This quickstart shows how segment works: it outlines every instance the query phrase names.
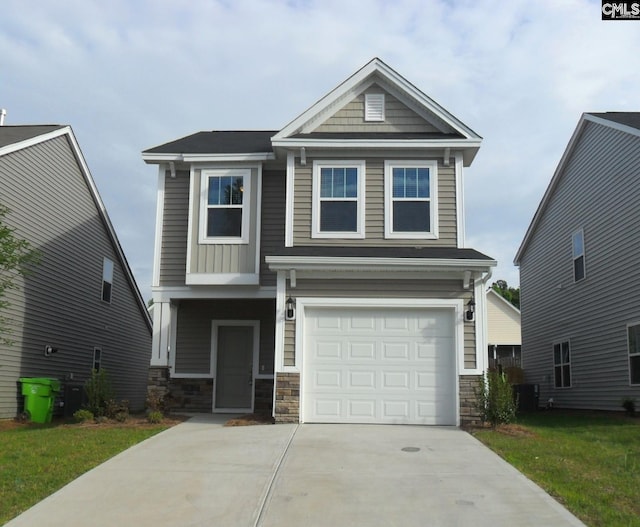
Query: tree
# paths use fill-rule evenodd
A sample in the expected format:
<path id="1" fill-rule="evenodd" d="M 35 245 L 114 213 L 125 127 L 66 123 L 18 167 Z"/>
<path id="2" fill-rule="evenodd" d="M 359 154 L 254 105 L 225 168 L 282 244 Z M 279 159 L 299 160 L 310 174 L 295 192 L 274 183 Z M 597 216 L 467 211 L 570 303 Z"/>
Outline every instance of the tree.
<path id="1" fill-rule="evenodd" d="M 24 276 L 28 273 L 30 266 L 34 265 L 38 262 L 40 255 L 38 251 L 32 248 L 31 244 L 27 241 L 20 238 L 15 234 L 15 229 L 7 225 L 5 218 L 11 212 L 6 206 L 0 205 L 0 310 L 5 309 L 10 303 L 4 298 L 7 290 L 17 288 L 16 279 L 20 275 Z M 6 336 L 8 332 L 6 325 L 6 319 L 0 315 L 0 342 L 10 343 Z"/>
<path id="2" fill-rule="evenodd" d="M 499 294 L 516 307 L 520 310 L 520 288 L 509 287 L 505 280 L 498 280 L 492 283 L 492 289 Z"/>

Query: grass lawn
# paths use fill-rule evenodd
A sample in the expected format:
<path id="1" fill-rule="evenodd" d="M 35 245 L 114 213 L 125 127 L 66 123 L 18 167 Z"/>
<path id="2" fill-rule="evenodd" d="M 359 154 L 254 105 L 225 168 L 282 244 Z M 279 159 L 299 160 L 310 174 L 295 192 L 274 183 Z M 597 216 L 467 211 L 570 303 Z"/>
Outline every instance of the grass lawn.
<path id="1" fill-rule="evenodd" d="M 43 425 L 31 424 L 18 424 L 12 421 L 0 421 L 0 526 L 90 469 L 135 444 L 167 428 L 173 423 L 152 425 L 136 423 L 122 424 L 88 425 L 55 423 Z"/>
<path id="2" fill-rule="evenodd" d="M 525 415 L 519 418 L 517 424 L 500 427 L 496 430 L 484 429 L 472 432 L 477 438 L 547 491 L 589 526 L 640 526 L 640 500 L 637 495 L 640 488 L 640 418 L 630 418 L 602 412 L 575 412 L 556 410 Z"/>

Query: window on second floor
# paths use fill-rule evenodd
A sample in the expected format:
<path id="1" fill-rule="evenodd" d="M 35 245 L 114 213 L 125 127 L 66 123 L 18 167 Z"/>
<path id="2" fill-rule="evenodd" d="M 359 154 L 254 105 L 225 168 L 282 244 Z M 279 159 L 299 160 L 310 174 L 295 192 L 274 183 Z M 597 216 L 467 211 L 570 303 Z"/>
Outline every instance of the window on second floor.
<path id="1" fill-rule="evenodd" d="M 553 344 L 554 363 L 554 386 L 557 388 L 566 388 L 571 387 L 571 361 L 570 344 L 568 340 L 558 342 Z"/>
<path id="2" fill-rule="evenodd" d="M 365 161 L 314 161 L 313 174 L 312 237 L 317 238 L 364 238 L 364 197 Z"/>
<path id="3" fill-rule="evenodd" d="M 640 385 L 640 321 L 627 326 L 627 335 L 629 359 L 630 383 L 632 385 Z"/>
<path id="4" fill-rule="evenodd" d="M 103 260 L 102 287 L 102 299 L 104 302 L 111 303 L 112 295 L 113 277 L 114 269 L 114 265 L 113 261 L 105 257 Z"/>
<path id="5" fill-rule="evenodd" d="M 221 169 L 217 170 L 202 170 L 201 195 L 200 243 L 248 243 L 249 233 L 250 174 L 250 169 Z"/>
<path id="6" fill-rule="evenodd" d="M 101 368 L 102 354 L 102 349 L 98 347 L 94 347 L 93 352 L 93 369 L 97 372 L 99 372 Z"/>
<path id="7" fill-rule="evenodd" d="M 577 282 L 585 278 L 586 274 L 585 267 L 585 255 L 584 234 L 582 230 L 578 230 L 572 234 L 572 254 L 573 260 L 574 282 Z"/>
<path id="8" fill-rule="evenodd" d="M 437 161 L 385 161 L 385 238 L 430 239 L 437 238 Z"/>

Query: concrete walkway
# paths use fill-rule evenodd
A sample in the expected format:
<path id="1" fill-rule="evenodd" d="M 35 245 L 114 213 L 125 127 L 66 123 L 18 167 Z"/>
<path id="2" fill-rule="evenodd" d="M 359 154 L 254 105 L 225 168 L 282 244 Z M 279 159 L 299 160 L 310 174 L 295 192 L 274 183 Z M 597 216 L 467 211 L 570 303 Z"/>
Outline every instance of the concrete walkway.
<path id="1" fill-rule="evenodd" d="M 139 444 L 90 471 L 13 520 L 6 527 L 163 526 L 285 527 L 402 526 L 573 526 L 584 525 L 539 488 L 465 432 L 455 428 L 432 427 L 357 425 L 271 425 L 224 428 L 222 416 L 198 416 Z"/>

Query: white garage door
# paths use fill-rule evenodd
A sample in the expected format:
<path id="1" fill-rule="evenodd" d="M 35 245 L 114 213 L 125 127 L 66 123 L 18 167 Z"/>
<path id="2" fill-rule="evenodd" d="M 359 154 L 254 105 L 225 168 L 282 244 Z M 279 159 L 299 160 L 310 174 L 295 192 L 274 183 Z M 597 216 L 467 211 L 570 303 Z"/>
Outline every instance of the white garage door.
<path id="1" fill-rule="evenodd" d="M 453 314 L 451 310 L 425 309 L 359 308 L 307 308 L 305 312 L 305 332 L 304 369 L 302 389 L 303 421 L 308 422 L 341 423 L 381 423 L 456 425 L 457 389 Z"/>

